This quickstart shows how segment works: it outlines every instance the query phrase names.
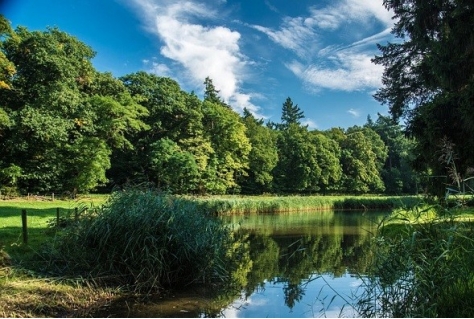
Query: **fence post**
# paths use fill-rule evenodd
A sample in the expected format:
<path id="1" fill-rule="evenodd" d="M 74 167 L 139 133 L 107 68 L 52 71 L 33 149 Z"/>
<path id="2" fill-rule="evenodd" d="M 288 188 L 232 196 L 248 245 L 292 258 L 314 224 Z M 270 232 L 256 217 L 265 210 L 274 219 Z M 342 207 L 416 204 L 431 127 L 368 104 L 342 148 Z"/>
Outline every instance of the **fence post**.
<path id="1" fill-rule="evenodd" d="M 23 209 L 22 212 L 22 225 L 23 237 L 23 241 L 26 245 L 28 243 L 28 239 L 27 222 L 27 213 L 25 209 Z"/>
<path id="2" fill-rule="evenodd" d="M 78 209 L 76 206 L 75 211 L 75 221 L 79 220 L 78 219 Z"/>
<path id="3" fill-rule="evenodd" d="M 60 208 L 58 207 L 56 211 L 56 215 L 57 219 L 56 227 L 59 227 L 60 219 Z"/>

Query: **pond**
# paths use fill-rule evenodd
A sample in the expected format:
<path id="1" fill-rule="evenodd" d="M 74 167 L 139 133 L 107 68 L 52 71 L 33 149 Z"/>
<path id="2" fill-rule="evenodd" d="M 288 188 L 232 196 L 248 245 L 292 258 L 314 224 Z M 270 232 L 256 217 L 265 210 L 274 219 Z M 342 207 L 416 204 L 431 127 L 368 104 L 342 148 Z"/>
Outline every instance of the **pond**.
<path id="1" fill-rule="evenodd" d="M 125 301 L 110 308 L 98 316 L 123 317 L 228 317 L 236 318 L 271 317 L 353 317 L 358 316 L 351 306 L 361 292 L 360 285 L 371 256 L 370 241 L 379 223 L 387 213 L 383 212 L 362 212 L 358 211 L 346 212 L 325 211 L 315 212 L 236 216 L 221 217 L 233 226 L 240 239 L 245 245 L 247 253 L 242 260 L 240 267 L 234 273 L 235 279 L 239 282 L 241 289 L 220 289 L 195 285 L 180 291 L 174 291 L 166 296 L 156 296 L 144 301 Z"/>

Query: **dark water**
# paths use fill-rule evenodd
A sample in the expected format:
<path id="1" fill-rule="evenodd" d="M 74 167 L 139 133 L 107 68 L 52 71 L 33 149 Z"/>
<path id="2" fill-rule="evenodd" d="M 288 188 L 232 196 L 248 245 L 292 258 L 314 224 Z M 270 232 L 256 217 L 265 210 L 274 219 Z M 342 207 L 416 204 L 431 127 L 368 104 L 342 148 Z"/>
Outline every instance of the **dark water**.
<path id="1" fill-rule="evenodd" d="M 360 286 L 371 256 L 369 244 L 378 223 L 388 213 L 372 212 L 341 212 L 328 211 L 324 212 L 293 213 L 274 215 L 256 215 L 224 217 L 226 223 L 233 224 L 242 242 L 246 244 L 247 253 L 242 259 L 240 267 L 234 274 L 234 278 L 243 288 L 239 290 L 220 290 L 210 287 L 194 286 L 143 302 L 129 300 L 113 306 L 99 316 L 122 317 L 240 317 L 246 318 L 257 317 L 356 317 L 357 315 L 352 307 L 361 291 Z"/>

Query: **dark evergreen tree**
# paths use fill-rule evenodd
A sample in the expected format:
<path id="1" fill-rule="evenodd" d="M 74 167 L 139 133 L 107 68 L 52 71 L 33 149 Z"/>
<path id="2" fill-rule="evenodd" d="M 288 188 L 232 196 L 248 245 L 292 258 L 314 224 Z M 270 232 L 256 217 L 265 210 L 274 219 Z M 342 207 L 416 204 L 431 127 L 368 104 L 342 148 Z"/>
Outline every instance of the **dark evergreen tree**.
<path id="1" fill-rule="evenodd" d="M 301 124 L 300 120 L 304 118 L 304 114 L 302 110 L 299 108 L 297 104 L 295 106 L 294 104 L 290 97 L 288 97 L 282 106 L 281 125 L 282 129 L 287 128 L 292 124 L 296 124 L 299 125 Z"/>
<path id="2" fill-rule="evenodd" d="M 445 163 L 439 163 L 441 141 L 445 138 L 455 144 L 455 152 L 458 156 L 458 167 L 463 173 L 474 164 L 474 140 L 471 135 L 474 130 L 474 111 L 473 107 L 474 95 L 474 7 L 471 0 L 385 0 L 384 4 L 386 8 L 392 10 L 397 21 L 392 31 L 401 41 L 378 46 L 383 55 L 373 58 L 374 63 L 384 65 L 383 86 L 374 96 L 379 102 L 388 103 L 392 116 L 397 120 L 405 116 L 408 124 L 407 131 L 418 140 L 415 167 L 419 170 L 431 169 L 434 175 L 446 175 Z M 443 193 L 443 184 L 440 179 L 438 189 L 433 191 L 439 195 Z"/>

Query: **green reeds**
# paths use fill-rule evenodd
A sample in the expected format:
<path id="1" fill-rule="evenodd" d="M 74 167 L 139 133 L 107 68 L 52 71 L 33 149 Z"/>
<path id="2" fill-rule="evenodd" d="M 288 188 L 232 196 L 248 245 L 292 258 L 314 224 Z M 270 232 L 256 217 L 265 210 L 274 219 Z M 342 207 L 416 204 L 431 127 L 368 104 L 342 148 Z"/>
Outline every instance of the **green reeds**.
<path id="1" fill-rule="evenodd" d="M 416 196 L 391 197 L 381 196 L 254 196 L 246 196 L 242 197 L 238 196 L 217 196 L 215 197 L 200 197 L 196 198 L 200 206 L 207 211 L 216 215 L 229 214 L 264 213 L 280 213 L 306 211 L 315 210 L 362 210 L 377 209 L 382 210 L 403 207 L 412 207 L 422 199 Z"/>
<path id="2" fill-rule="evenodd" d="M 474 265 L 472 258 L 474 251 L 474 229 L 472 223 L 460 222 L 444 208 L 424 205 L 407 211 L 396 211 L 386 223 L 381 226 L 373 247 L 374 259 L 369 276 L 363 278 L 365 291 L 357 306 L 361 317 L 472 317 L 474 313 Z"/>
<path id="3" fill-rule="evenodd" d="M 227 250 L 231 236 L 230 231 L 220 220 L 208 216 L 193 201 L 177 198 L 151 190 L 137 190 L 129 189 L 125 191 L 114 193 L 104 207 L 100 210 L 84 214 L 79 221 L 64 229 L 47 251 L 47 255 L 51 257 L 51 266 L 55 266 L 55 270 L 71 275 L 89 277 L 98 284 L 124 285 L 141 292 L 154 290 L 177 284 L 184 285 L 196 282 L 221 282 L 228 278 L 231 267 L 226 264 L 228 256 Z"/>

